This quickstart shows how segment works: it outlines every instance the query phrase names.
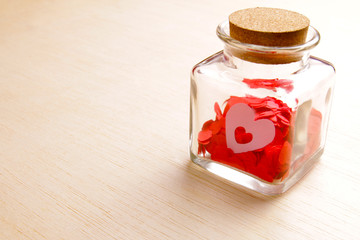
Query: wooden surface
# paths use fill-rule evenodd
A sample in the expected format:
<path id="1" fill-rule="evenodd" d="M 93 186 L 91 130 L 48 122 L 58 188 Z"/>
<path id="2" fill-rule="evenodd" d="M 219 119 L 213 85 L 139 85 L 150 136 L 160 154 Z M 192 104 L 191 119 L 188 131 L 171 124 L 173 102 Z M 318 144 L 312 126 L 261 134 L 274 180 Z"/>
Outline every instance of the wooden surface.
<path id="1" fill-rule="evenodd" d="M 212 1 L 204 0 L 192 1 L 58 0 L 50 1 L 0 0 L 0 239 L 193 239 L 360 239 L 360 115 L 358 26 L 360 20 L 355 1 Z M 283 196 L 270 198 L 252 195 L 203 171 L 190 162 L 188 153 L 189 73 L 194 64 L 221 49 L 222 44 L 215 34 L 215 26 L 235 10 L 255 6 L 279 7 L 300 12 L 309 17 L 322 36 L 321 44 L 313 51 L 313 55 L 329 60 L 337 67 L 337 83 L 326 148 L 320 163 L 298 184 Z"/>

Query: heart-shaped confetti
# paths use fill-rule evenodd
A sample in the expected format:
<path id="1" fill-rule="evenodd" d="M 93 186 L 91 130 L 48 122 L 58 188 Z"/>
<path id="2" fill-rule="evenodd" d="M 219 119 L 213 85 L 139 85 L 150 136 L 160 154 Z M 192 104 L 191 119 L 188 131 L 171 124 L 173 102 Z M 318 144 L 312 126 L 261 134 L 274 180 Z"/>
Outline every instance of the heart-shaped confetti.
<path id="1" fill-rule="evenodd" d="M 232 106 L 227 113 L 226 120 L 226 139 L 228 148 L 232 149 L 234 153 L 239 153 L 251 151 L 259 149 L 264 147 L 273 141 L 275 134 L 275 127 L 273 123 L 269 120 L 265 119 L 255 120 L 255 115 L 254 110 L 247 105 L 243 103 L 239 103 Z M 250 133 L 252 137 L 251 141 L 246 142 L 242 143 L 237 143 L 235 135 L 236 129 L 240 127 L 246 129 L 246 132 Z"/>
<path id="2" fill-rule="evenodd" d="M 245 128 L 240 126 L 235 129 L 235 138 L 237 143 L 241 144 L 245 144 L 251 142 L 253 138 L 253 135 L 251 133 L 247 133 L 245 129 Z"/>
<path id="3" fill-rule="evenodd" d="M 198 134 L 198 154 L 202 154 L 205 158 L 208 152 L 211 159 L 246 172 L 258 177 L 265 181 L 272 182 L 275 180 L 283 180 L 289 175 L 290 163 L 292 153 L 294 124 L 293 120 L 296 113 L 280 100 L 272 97 L 259 98 L 250 95 L 243 97 L 232 96 L 227 100 L 223 112 L 217 102 L 214 106 L 215 120 L 209 120 L 204 123 L 201 130 Z M 265 146 L 258 149 L 240 153 L 236 153 L 228 146 L 226 125 L 227 119 L 239 111 L 238 107 L 232 108 L 239 104 L 244 104 L 243 108 L 252 111 L 252 118 L 250 122 L 257 122 L 263 120 L 271 121 L 275 129 L 273 140 Z M 254 135 L 251 129 L 246 125 L 241 124 L 235 117 L 232 133 L 235 146 L 242 145 L 247 145 L 256 140 L 259 136 Z M 313 154 L 320 144 L 319 137 L 320 131 L 315 130 L 308 133 L 308 154 Z M 321 113 L 313 108 L 309 118 L 308 126 L 315 126 L 311 129 L 321 129 Z M 260 80 L 256 83 L 266 85 L 270 81 L 266 80 L 263 84 Z"/>

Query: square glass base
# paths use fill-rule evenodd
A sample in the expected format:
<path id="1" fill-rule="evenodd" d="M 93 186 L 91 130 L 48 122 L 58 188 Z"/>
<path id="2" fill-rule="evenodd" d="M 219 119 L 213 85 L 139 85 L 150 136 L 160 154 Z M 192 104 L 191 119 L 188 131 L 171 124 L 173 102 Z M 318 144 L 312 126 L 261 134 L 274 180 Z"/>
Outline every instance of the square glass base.
<path id="1" fill-rule="evenodd" d="M 285 192 L 289 189 L 304 176 L 306 175 L 316 162 L 318 162 L 324 150 L 325 149 L 321 148 L 299 168 L 283 181 L 279 183 L 273 183 L 267 182 L 256 177 L 243 171 L 233 168 L 209 159 L 199 157 L 191 152 L 190 153 L 192 161 L 196 164 L 210 172 L 227 180 L 240 185 L 250 190 L 266 195 L 277 195 L 281 194 Z"/>

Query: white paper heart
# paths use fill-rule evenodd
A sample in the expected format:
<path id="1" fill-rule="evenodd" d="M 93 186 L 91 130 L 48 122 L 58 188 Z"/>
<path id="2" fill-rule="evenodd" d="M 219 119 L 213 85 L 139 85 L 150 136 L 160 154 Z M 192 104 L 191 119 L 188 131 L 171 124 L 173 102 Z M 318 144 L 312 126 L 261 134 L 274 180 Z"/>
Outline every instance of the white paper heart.
<path id="1" fill-rule="evenodd" d="M 226 121 L 225 125 L 226 131 L 226 137 L 227 147 L 233 150 L 234 153 L 239 153 L 251 151 L 259 149 L 267 145 L 272 142 L 275 136 L 275 127 L 272 121 L 266 119 L 254 120 L 255 114 L 253 109 L 247 105 L 243 103 L 239 103 L 232 106 L 229 110 L 226 115 Z M 241 127 L 245 128 L 246 132 L 251 133 L 253 136 L 252 140 L 248 143 L 243 144 L 239 144 L 236 140 L 235 135 L 235 131 L 237 127 Z"/>

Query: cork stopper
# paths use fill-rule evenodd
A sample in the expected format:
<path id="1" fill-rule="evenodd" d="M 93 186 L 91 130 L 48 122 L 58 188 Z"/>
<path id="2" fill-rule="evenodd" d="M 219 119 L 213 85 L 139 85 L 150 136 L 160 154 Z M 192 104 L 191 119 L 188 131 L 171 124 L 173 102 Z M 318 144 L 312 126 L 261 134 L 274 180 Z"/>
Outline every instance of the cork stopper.
<path id="1" fill-rule="evenodd" d="M 258 7 L 257 8 L 253 8 L 236 11 L 229 16 L 230 36 L 238 41 L 251 44 L 267 46 L 276 46 L 278 47 L 299 45 L 305 43 L 308 29 L 310 22 L 308 18 L 298 13 L 282 9 Z"/>

